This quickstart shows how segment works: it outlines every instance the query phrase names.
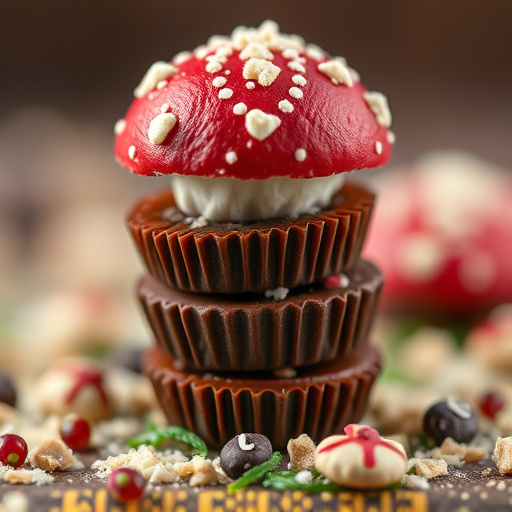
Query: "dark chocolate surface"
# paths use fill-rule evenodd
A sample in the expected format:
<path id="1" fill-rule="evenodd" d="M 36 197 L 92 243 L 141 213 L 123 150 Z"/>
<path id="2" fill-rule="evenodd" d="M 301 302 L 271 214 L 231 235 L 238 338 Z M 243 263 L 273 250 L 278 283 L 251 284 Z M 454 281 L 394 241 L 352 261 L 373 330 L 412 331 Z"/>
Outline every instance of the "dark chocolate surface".
<path id="1" fill-rule="evenodd" d="M 343 357 L 366 340 L 372 323 L 383 281 L 380 271 L 369 262 L 359 261 L 354 269 L 348 273 L 349 284 L 345 287 L 327 288 L 320 284 L 289 290 L 286 298 L 281 300 L 268 299 L 262 294 L 220 295 L 189 293 L 173 289 L 150 276 L 145 276 L 139 281 L 138 290 L 139 298 L 158 345 L 170 356 L 181 361 L 187 368 L 239 371 L 272 370 L 280 368 L 310 365 Z"/>
<path id="2" fill-rule="evenodd" d="M 135 243 L 149 273 L 172 287 L 187 291 L 218 293 L 258 292 L 279 287 L 291 288 L 319 281 L 331 275 L 349 270 L 358 260 L 366 234 L 374 202 L 374 194 L 359 184 L 348 182 L 333 198 L 331 205 L 315 215 L 305 215 L 295 219 L 274 219 L 246 224 L 224 223 L 211 223 L 201 228 L 193 228 L 176 206 L 171 190 L 164 190 L 142 199 L 129 212 L 127 221 Z"/>
<path id="3" fill-rule="evenodd" d="M 156 395 L 169 423 L 186 427 L 200 435 L 210 447 L 220 447 L 237 434 L 245 432 L 256 432 L 267 436 L 275 449 L 283 449 L 290 438 L 306 433 L 314 440 L 318 441 L 336 432 L 340 432 L 345 425 L 359 421 L 364 413 L 371 388 L 380 370 L 381 358 L 376 349 L 366 344 L 352 351 L 350 355 L 327 363 L 297 369 L 296 375 L 290 378 L 276 377 L 266 371 L 252 374 L 211 372 L 203 375 L 175 368 L 175 361 L 157 347 L 150 348 L 145 355 L 143 366 L 155 389 Z"/>

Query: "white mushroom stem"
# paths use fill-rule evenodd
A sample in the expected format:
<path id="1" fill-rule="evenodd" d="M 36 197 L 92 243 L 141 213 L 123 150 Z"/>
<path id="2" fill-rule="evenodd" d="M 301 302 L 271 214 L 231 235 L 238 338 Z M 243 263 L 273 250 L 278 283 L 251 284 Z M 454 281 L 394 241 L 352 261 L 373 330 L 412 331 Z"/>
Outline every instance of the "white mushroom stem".
<path id="1" fill-rule="evenodd" d="M 278 177 L 261 180 L 242 180 L 231 178 L 209 178 L 174 175 L 172 184 L 177 206 L 188 216 L 202 216 L 211 221 L 222 222 L 244 222 L 282 217 L 296 217 L 303 214 L 315 213 L 317 209 L 328 205 L 333 195 L 344 183 L 344 173 L 323 178 L 297 179 Z"/>

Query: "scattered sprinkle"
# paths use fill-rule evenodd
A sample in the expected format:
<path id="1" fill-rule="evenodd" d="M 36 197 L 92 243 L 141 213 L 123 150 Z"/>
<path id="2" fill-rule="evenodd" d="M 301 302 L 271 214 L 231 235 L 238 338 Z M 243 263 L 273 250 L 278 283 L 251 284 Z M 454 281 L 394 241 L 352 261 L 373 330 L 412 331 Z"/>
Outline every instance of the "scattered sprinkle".
<path id="1" fill-rule="evenodd" d="M 137 87 L 134 92 L 135 97 L 140 98 L 151 91 L 161 81 L 173 76 L 178 71 L 174 65 L 161 61 L 157 61 L 148 70 Z"/>
<path id="2" fill-rule="evenodd" d="M 388 104 L 387 99 L 382 93 L 373 91 L 374 92 L 367 92 L 363 94 L 363 97 L 374 114 L 379 125 L 385 127 L 390 127 L 392 122 L 391 113 Z"/>
<path id="3" fill-rule="evenodd" d="M 294 98 L 299 99 L 303 97 L 303 91 L 297 87 L 291 87 L 289 90 L 289 94 Z"/>
<path id="4" fill-rule="evenodd" d="M 282 52 L 282 56 L 287 59 L 297 59 L 299 56 L 299 52 L 295 49 L 291 48 L 287 48 Z"/>
<path id="5" fill-rule="evenodd" d="M 255 83 L 251 81 L 248 81 L 246 84 L 246 88 L 250 90 L 251 90 L 255 88 Z"/>
<path id="6" fill-rule="evenodd" d="M 212 83 L 214 87 L 222 87 L 226 84 L 227 80 L 225 77 L 217 76 L 217 78 L 216 76 L 212 82 Z"/>
<path id="7" fill-rule="evenodd" d="M 128 149 L 128 155 L 131 160 L 135 160 L 137 151 L 135 146 L 133 145 L 131 145 Z"/>
<path id="8" fill-rule="evenodd" d="M 179 65 L 185 62 L 193 57 L 193 53 L 189 51 L 182 51 L 177 54 L 173 57 L 172 61 L 175 65 Z"/>
<path id="9" fill-rule="evenodd" d="M 247 111 L 247 106 L 242 102 L 235 104 L 233 108 L 233 113 L 237 115 L 244 115 Z"/>
<path id="10" fill-rule="evenodd" d="M 275 57 L 270 50 L 262 43 L 256 42 L 250 42 L 244 49 L 240 54 L 239 57 L 242 60 L 247 60 L 253 58 L 263 59 L 267 60 L 271 60 Z"/>
<path id="11" fill-rule="evenodd" d="M 293 104 L 287 100 L 285 100 L 287 99 L 283 100 L 278 103 L 278 107 L 281 111 L 285 113 L 289 113 L 293 112 L 294 108 Z"/>
<path id="12" fill-rule="evenodd" d="M 383 146 L 381 142 L 380 141 L 376 141 L 375 144 L 375 151 L 377 155 L 381 155 L 383 150 Z"/>
<path id="13" fill-rule="evenodd" d="M 148 131 L 148 138 L 152 144 L 160 144 L 163 142 L 177 122 L 176 116 L 171 113 L 161 113 L 154 118 L 150 123 Z"/>
<path id="14" fill-rule="evenodd" d="M 344 84 L 350 87 L 354 84 L 353 83 L 352 76 L 348 67 L 343 59 L 338 58 L 333 60 L 321 63 L 318 66 L 318 70 L 323 73 L 328 77 L 334 80 L 339 84 Z"/>
<path id="15" fill-rule="evenodd" d="M 261 86 L 269 86 L 274 82 L 281 71 L 279 67 L 266 60 L 257 58 L 250 58 L 243 67 L 243 77 L 246 79 L 256 79 Z"/>
<path id="16" fill-rule="evenodd" d="M 161 81 L 157 83 L 157 89 L 160 90 L 164 88 L 168 83 L 168 81 L 166 80 L 161 80 Z"/>
<path id="17" fill-rule="evenodd" d="M 218 95 L 219 99 L 228 99 L 232 97 L 233 95 L 233 90 L 228 88 L 224 88 L 220 90 Z"/>
<path id="18" fill-rule="evenodd" d="M 212 60 L 207 63 L 206 67 L 206 71 L 213 74 L 222 70 L 222 65 L 219 61 L 215 60 Z"/>
<path id="19" fill-rule="evenodd" d="M 168 112 L 168 111 L 170 107 L 168 103 L 164 103 L 160 108 L 161 113 L 164 113 Z"/>
<path id="20" fill-rule="evenodd" d="M 299 471 L 295 476 L 295 479 L 298 483 L 303 484 L 308 484 L 312 482 L 313 478 L 312 472 L 308 470 L 301 470 L 303 471 Z"/>
<path id="21" fill-rule="evenodd" d="M 232 151 L 231 151 L 227 153 L 225 158 L 228 164 L 234 164 L 238 159 L 236 152 Z"/>
<path id="22" fill-rule="evenodd" d="M 305 149 L 303 148 L 297 148 L 294 153 L 294 157 L 296 161 L 303 162 L 306 158 L 307 154 Z"/>
<path id="23" fill-rule="evenodd" d="M 290 63 L 289 61 L 287 65 L 291 70 L 296 71 L 301 73 L 305 73 L 306 71 L 305 67 L 299 62 L 295 61 L 291 61 Z"/>
<path id="24" fill-rule="evenodd" d="M 304 76 L 300 75 L 297 74 L 292 77 L 292 80 L 296 85 L 301 86 L 305 86 L 307 83 L 307 81 Z"/>
<path id="25" fill-rule="evenodd" d="M 258 140 L 263 140 L 273 133 L 278 128 L 282 121 L 277 116 L 270 114 L 268 114 L 258 109 L 253 109 L 247 113 L 245 120 L 245 125 L 248 132 L 251 136 Z"/>
<path id="26" fill-rule="evenodd" d="M 394 144 L 396 141 L 396 136 L 394 132 L 390 130 L 388 130 L 387 133 L 387 139 L 390 144 Z"/>
<path id="27" fill-rule="evenodd" d="M 266 298 L 271 298 L 276 301 L 279 300 L 284 300 L 287 296 L 289 292 L 289 288 L 279 287 L 278 288 L 264 291 L 264 294 Z"/>
<path id="28" fill-rule="evenodd" d="M 114 128 L 114 133 L 117 135 L 119 135 L 123 133 L 126 127 L 126 122 L 124 119 L 120 119 L 115 123 Z"/>
<path id="29" fill-rule="evenodd" d="M 311 58 L 315 60 L 319 61 L 324 59 L 326 55 L 325 51 L 320 47 L 316 45 L 312 44 L 308 44 L 306 47 L 306 54 Z"/>

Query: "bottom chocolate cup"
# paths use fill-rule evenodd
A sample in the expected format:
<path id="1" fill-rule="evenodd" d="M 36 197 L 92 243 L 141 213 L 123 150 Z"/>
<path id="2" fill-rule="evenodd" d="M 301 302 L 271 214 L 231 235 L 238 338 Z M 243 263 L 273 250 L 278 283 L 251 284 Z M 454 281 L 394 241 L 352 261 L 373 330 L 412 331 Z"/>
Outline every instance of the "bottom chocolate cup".
<path id="1" fill-rule="evenodd" d="M 329 363 L 296 369 L 296 375 L 290 378 L 278 377 L 271 373 L 246 374 L 242 373 L 214 373 L 198 374 L 180 369 L 178 364 L 158 347 L 148 348 L 143 361 L 143 369 L 150 379 L 169 424 L 186 427 L 204 439 L 210 448 L 219 448 L 237 434 L 251 432 L 263 433 L 270 439 L 275 449 L 284 449 L 290 439 L 306 433 L 317 442 L 330 435 L 341 432 L 347 424 L 359 421 L 365 412 L 371 388 L 380 370 L 381 360 L 379 352 L 369 344 L 359 347 L 349 355 Z"/>

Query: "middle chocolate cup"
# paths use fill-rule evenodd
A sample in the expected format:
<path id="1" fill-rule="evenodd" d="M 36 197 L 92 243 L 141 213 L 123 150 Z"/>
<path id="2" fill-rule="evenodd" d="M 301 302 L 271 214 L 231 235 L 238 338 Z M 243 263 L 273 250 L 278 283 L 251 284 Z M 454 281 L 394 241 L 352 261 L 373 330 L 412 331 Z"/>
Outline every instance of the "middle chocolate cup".
<path id="1" fill-rule="evenodd" d="M 150 276 L 141 277 L 138 286 L 139 298 L 157 343 L 164 352 L 188 368 L 196 370 L 245 371 L 270 371 L 288 367 L 294 368 L 330 361 L 346 355 L 366 341 L 375 313 L 383 281 L 380 271 L 371 263 L 360 260 L 354 269 L 341 279 L 340 286 L 327 286 L 321 283 L 288 290 L 286 297 L 279 300 L 260 294 L 222 295 L 189 293 L 173 289 Z"/>

